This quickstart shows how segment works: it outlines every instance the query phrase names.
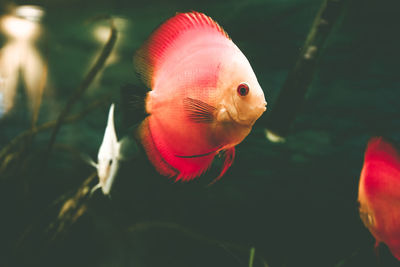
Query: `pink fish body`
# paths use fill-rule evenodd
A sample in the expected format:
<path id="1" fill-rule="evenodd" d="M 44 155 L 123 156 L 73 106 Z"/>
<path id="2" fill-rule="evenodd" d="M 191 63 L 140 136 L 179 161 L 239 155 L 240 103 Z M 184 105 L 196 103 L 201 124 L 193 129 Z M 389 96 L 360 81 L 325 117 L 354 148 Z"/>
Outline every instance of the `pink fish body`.
<path id="1" fill-rule="evenodd" d="M 178 180 L 189 180 L 200 175 L 207 170 L 216 155 L 221 151 L 225 151 L 225 162 L 220 178 L 232 163 L 234 156 L 234 146 L 241 142 L 249 133 L 254 123 L 266 109 L 266 103 L 263 92 L 247 59 L 219 25 L 203 13 L 192 12 L 178 14 L 168 20 L 157 29 L 135 56 L 135 64 L 143 79 L 151 89 L 146 98 L 146 110 L 149 115 L 142 124 L 139 130 L 139 135 L 149 159 L 160 173 L 167 176 L 176 176 Z"/>
<path id="2" fill-rule="evenodd" d="M 400 261 L 400 155 L 393 145 L 386 141 L 381 137 L 374 137 L 369 142 L 365 154 L 364 162 L 359 185 L 359 194 L 358 198 L 360 205 L 360 215 L 365 225 L 376 239 L 376 247 L 380 242 L 384 242 L 389 248 L 395 257 Z"/>

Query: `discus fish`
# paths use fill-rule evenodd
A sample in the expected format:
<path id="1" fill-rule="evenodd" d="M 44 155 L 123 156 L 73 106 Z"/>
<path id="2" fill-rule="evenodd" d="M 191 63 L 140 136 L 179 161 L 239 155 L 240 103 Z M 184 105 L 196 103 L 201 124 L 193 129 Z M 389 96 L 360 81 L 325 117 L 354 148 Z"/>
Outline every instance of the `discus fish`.
<path id="1" fill-rule="evenodd" d="M 400 155 L 393 145 L 381 137 L 373 137 L 369 142 L 365 153 L 364 162 L 359 185 L 359 189 L 358 200 L 360 204 L 359 210 L 361 218 L 364 224 L 369 230 L 376 240 L 375 247 L 377 248 L 380 242 L 385 243 L 396 258 L 400 261 Z"/>
<path id="2" fill-rule="evenodd" d="M 99 149 L 98 156 L 98 163 L 90 162 L 97 170 L 98 175 L 99 179 L 99 183 L 92 189 L 92 193 L 93 192 L 100 187 L 102 190 L 103 194 L 107 195 L 110 193 L 111 189 L 113 183 L 118 170 L 120 158 L 120 154 L 121 142 L 117 142 L 117 138 L 114 123 L 114 104 L 112 104 L 109 111 L 107 124 L 105 132 L 102 143 Z"/>
<path id="3" fill-rule="evenodd" d="M 249 133 L 253 125 L 266 109 L 266 103 L 263 91 L 247 59 L 222 28 L 207 15 L 196 12 L 180 13 L 169 19 L 157 29 L 135 55 L 134 60 L 135 66 L 142 79 L 151 90 L 147 95 L 145 101 L 146 111 L 149 115 L 138 128 L 138 136 L 150 160 L 160 174 L 186 181 L 198 177 L 208 169 L 214 158 L 219 152 L 224 151 L 225 158 L 221 173 L 216 180 L 224 174 L 234 161 L 235 148 Z"/>

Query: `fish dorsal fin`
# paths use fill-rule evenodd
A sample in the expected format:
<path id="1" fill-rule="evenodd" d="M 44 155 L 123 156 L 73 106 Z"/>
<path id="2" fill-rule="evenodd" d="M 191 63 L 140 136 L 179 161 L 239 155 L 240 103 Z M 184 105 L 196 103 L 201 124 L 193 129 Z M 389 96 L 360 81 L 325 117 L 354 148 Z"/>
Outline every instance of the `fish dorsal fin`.
<path id="1" fill-rule="evenodd" d="M 397 167 L 398 169 L 400 166 L 400 155 L 395 146 L 386 140 L 382 137 L 372 137 L 368 143 L 366 152 L 365 153 L 365 162 L 374 161 L 383 161 Z"/>
<path id="2" fill-rule="evenodd" d="M 113 103 L 110 107 L 108 117 L 106 128 L 102 143 L 99 150 L 98 155 L 99 158 L 104 157 L 113 157 L 119 149 L 117 139 L 114 123 L 114 105 Z"/>
<path id="3" fill-rule="evenodd" d="M 205 33 L 209 33 L 225 37 L 230 39 L 227 33 L 214 20 L 202 13 L 193 11 L 186 13 L 178 13 L 173 17 L 169 19 L 156 29 L 141 48 L 137 52 L 134 57 L 134 64 L 142 79 L 149 88 L 153 88 L 153 81 L 152 77 L 156 74 L 158 68 L 165 59 L 168 50 L 171 48 L 179 50 L 184 43 L 178 43 L 177 41 L 181 36 L 190 32 L 195 36 L 198 36 Z"/>
<path id="4" fill-rule="evenodd" d="M 364 203 L 368 209 L 371 209 L 371 205 L 375 205 L 376 201 L 385 201 L 381 203 L 387 201 L 395 203 L 399 203 L 400 181 L 400 155 L 395 145 L 381 137 L 374 137 L 369 140 L 365 154 L 363 167 L 361 172 L 359 194 L 359 200 L 361 204 Z"/>

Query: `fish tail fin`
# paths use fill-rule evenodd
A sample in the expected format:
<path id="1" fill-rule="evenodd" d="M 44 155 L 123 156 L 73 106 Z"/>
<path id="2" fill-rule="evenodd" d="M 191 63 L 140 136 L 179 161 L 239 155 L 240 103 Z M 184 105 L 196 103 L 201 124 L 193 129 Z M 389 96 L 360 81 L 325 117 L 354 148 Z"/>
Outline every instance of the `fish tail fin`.
<path id="1" fill-rule="evenodd" d="M 233 163 L 235 156 L 235 149 L 233 146 L 232 148 L 225 150 L 224 154 L 225 158 L 221 172 L 218 177 L 216 177 L 213 181 L 208 184 L 208 186 L 212 185 L 220 179 L 222 178 L 222 177 L 231 166 Z"/>
<path id="2" fill-rule="evenodd" d="M 145 108 L 145 101 L 148 90 L 145 89 L 144 86 L 139 86 L 132 84 L 126 84 L 120 87 L 121 106 L 123 117 L 123 123 L 125 127 L 129 127 L 133 125 L 138 123 L 144 119 L 146 115 Z"/>

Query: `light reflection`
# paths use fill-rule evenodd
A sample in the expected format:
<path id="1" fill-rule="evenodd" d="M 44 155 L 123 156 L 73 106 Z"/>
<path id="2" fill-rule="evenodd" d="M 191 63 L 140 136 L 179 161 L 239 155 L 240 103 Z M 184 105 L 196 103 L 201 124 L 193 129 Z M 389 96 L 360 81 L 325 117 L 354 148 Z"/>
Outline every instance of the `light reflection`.
<path id="1" fill-rule="evenodd" d="M 111 27 L 107 26 L 99 25 L 101 26 L 97 26 L 94 31 L 94 36 L 96 39 L 97 40 L 102 43 L 106 43 L 107 39 L 108 40 L 110 33 L 110 28 Z"/>
<path id="2" fill-rule="evenodd" d="M 2 111 L 0 117 L 5 115 L 13 107 L 19 78 L 19 74 L 24 83 L 27 93 L 31 110 L 41 100 L 42 93 L 40 88 L 44 72 L 46 67 L 41 55 L 34 43 L 35 40 L 40 36 L 41 28 L 39 21 L 45 12 L 40 7 L 30 6 L 21 6 L 15 8 L 11 14 L 5 15 L 0 18 L 1 32 L 8 38 L 6 44 L 0 49 L 0 75 L 1 79 L 0 93 L 2 97 Z"/>
<path id="3" fill-rule="evenodd" d="M 38 35 L 39 31 L 39 25 L 35 22 L 30 21 L 25 19 L 9 15 L 5 15 L 2 19 L 1 23 L 3 32 L 9 37 L 20 40 L 28 40 L 33 38 Z"/>
<path id="4" fill-rule="evenodd" d="M 278 135 L 271 131 L 267 129 L 265 129 L 265 136 L 270 142 L 275 143 L 282 143 L 286 142 L 285 138 Z"/>
<path id="5" fill-rule="evenodd" d="M 120 51 L 126 35 L 126 31 L 127 31 L 130 25 L 129 20 L 122 17 L 113 17 L 112 22 L 118 32 L 118 35 L 113 49 L 107 59 L 104 65 L 104 68 L 102 68 L 93 83 L 92 88 L 96 88 L 100 85 L 104 70 L 109 66 L 116 63 L 120 60 Z M 104 20 L 104 21 L 96 23 L 92 31 L 92 38 L 102 45 L 99 48 L 94 54 L 93 59 L 90 61 L 94 62 L 102 49 L 109 39 L 111 33 L 110 20 Z M 89 90 L 89 94 L 95 92 Z"/>
<path id="6" fill-rule="evenodd" d="M 127 28 L 130 22 L 126 19 L 121 17 L 115 17 L 112 19 L 112 23 L 114 24 L 118 31 L 118 37 L 115 45 L 114 48 L 106 62 L 106 65 L 109 65 L 115 63 L 119 60 L 118 51 L 124 38 L 124 32 Z M 104 44 L 108 41 L 110 34 L 110 28 L 109 23 L 103 23 L 96 26 L 93 31 L 93 35 L 94 37 L 99 43 Z"/>
<path id="7" fill-rule="evenodd" d="M 37 6 L 27 5 L 23 5 L 25 6 L 20 6 L 15 9 L 15 15 L 19 17 L 24 18 L 31 21 L 39 22 L 43 16 L 44 15 L 44 11 L 41 7 Z"/>
<path id="8" fill-rule="evenodd" d="M 0 92 L 0 118 L 3 116 L 4 112 L 4 101 L 3 92 Z"/>

